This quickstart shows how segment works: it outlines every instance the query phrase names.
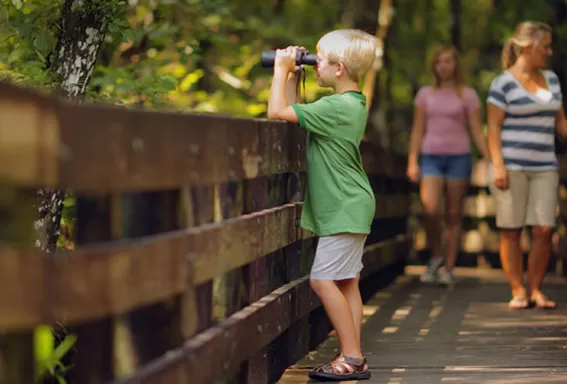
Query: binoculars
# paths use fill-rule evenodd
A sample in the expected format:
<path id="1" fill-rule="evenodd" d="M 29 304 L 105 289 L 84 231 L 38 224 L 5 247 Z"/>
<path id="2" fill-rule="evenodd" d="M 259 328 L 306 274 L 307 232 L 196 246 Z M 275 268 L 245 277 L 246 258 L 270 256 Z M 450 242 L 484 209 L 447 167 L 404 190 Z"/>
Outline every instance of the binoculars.
<path id="1" fill-rule="evenodd" d="M 309 52 L 305 50 L 298 50 L 296 60 L 296 66 L 304 65 L 308 65 L 315 66 L 317 61 L 315 54 L 309 54 Z M 273 67 L 275 62 L 276 52 L 275 50 L 266 51 L 262 52 L 261 59 L 261 63 L 262 67 L 266 68 Z"/>

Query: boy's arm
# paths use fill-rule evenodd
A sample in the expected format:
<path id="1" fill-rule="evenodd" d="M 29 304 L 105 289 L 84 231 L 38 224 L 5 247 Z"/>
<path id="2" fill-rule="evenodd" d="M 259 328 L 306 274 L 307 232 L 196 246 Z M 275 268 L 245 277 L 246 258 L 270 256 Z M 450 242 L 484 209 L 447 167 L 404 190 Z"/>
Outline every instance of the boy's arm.
<path id="1" fill-rule="evenodd" d="M 288 104 L 290 105 L 301 102 L 299 97 L 300 95 L 299 79 L 297 73 L 289 72 L 286 85 L 286 99 Z"/>
<path id="2" fill-rule="evenodd" d="M 298 117 L 294 109 L 290 105 L 290 104 L 286 98 L 286 84 L 288 77 L 288 72 L 276 67 L 274 71 L 274 74 L 270 91 L 268 106 L 268 118 L 271 119 L 282 120 L 294 123 L 298 123 Z"/>

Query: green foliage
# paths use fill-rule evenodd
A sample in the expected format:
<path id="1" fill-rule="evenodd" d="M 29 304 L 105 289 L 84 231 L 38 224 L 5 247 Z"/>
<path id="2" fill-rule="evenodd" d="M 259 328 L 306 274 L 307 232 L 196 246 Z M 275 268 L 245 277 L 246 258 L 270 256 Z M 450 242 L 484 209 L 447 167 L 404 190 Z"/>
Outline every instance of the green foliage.
<path id="1" fill-rule="evenodd" d="M 59 18 L 60 11 L 63 1 L 59 0 L 48 1 L 42 0 L 0 0 L 0 78 L 8 78 L 17 83 L 33 86 L 50 87 L 53 82 L 49 72 L 45 70 L 46 59 L 55 46 L 56 42 L 56 23 Z"/>
<path id="2" fill-rule="evenodd" d="M 60 224 L 60 235 L 57 243 L 57 247 L 61 249 L 72 250 L 74 249 L 75 230 L 76 212 L 76 199 L 74 195 L 70 191 L 66 191 L 66 195 L 63 204 L 62 214 Z"/>
<path id="3" fill-rule="evenodd" d="M 48 376 L 56 379 L 59 384 L 66 384 L 65 374 L 70 368 L 63 365 L 62 360 L 66 356 L 76 343 L 77 336 L 73 334 L 67 334 L 59 344 L 55 347 L 55 342 L 53 333 L 51 327 L 47 326 L 40 326 L 34 330 L 34 346 L 36 366 L 36 379 L 38 382 Z"/>

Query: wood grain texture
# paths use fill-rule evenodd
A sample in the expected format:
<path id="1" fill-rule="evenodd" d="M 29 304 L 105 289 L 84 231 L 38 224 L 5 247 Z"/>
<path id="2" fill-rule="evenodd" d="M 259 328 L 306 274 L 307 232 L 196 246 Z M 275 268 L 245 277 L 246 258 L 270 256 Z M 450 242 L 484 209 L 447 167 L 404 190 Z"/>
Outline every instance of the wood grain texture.
<path id="1" fill-rule="evenodd" d="M 58 103 L 53 99 L 29 90 L 7 85 L 0 81 L 0 179 L 8 180 L 16 184 L 28 185 L 32 184 L 43 185 L 55 185 L 59 179 L 58 168 L 59 144 L 58 146 L 59 128 Z"/>
<path id="2" fill-rule="evenodd" d="M 0 329 L 29 328 L 38 324 L 60 321 L 71 324 L 123 313 L 168 299 L 185 291 L 188 284 L 198 285 L 304 238 L 311 238 L 312 234 L 298 228 L 301 209 L 301 204 L 289 204 L 216 223 L 136 240 L 89 246 L 73 252 L 63 252 L 50 259 L 34 249 L 20 250 L 6 246 L 0 247 L 0 304 L 3 310 L 0 315 Z M 38 282 L 44 290 L 37 290 Z"/>
<path id="3" fill-rule="evenodd" d="M 79 193 L 101 193 L 160 190 L 244 180 L 289 172 L 306 171 L 305 156 L 306 133 L 295 125 L 271 120 L 235 118 L 216 114 L 208 114 L 138 111 L 115 106 L 87 103 L 79 105 L 0 82 L 0 152 L 2 156 L 0 163 L 0 177 L 17 185 L 40 187 L 55 187 L 72 189 Z M 362 142 L 361 147 L 365 169 L 370 174 L 382 174 L 397 178 L 405 178 L 405 155 L 386 151 L 368 142 Z"/>
<path id="4" fill-rule="evenodd" d="M 503 271 L 471 268 L 455 268 L 455 289 L 445 289 L 435 286 L 425 286 L 418 281 L 426 267 L 407 267 L 405 276 L 373 297 L 365 306 L 365 322 L 362 329 L 363 348 L 372 376 L 366 383 L 417 383 L 421 384 L 446 383 L 501 384 L 562 383 L 567 381 L 567 370 L 565 366 L 565 328 L 567 324 L 567 303 L 565 292 L 567 285 L 566 280 L 547 276 L 545 284 L 546 294 L 558 301 L 558 310 L 549 312 L 539 310 L 511 311 L 507 308 L 510 291 Z M 334 334 L 324 344 L 291 367 L 277 383 L 282 384 L 307 384 L 309 371 L 320 364 L 325 364 L 334 357 L 340 344 Z"/>
<path id="5" fill-rule="evenodd" d="M 308 275 L 281 287 L 249 306 L 237 312 L 219 324 L 201 333 L 187 342 L 183 347 L 157 360 L 130 377 L 115 382 L 114 384 L 124 384 L 165 383 L 173 379 L 178 380 L 168 382 L 190 382 L 194 384 L 205 384 L 230 376 L 240 365 L 297 321 L 305 317 L 314 309 L 320 306 L 320 302 L 309 286 Z M 399 246 L 401 251 L 408 243 L 405 237 L 401 237 L 366 248 L 365 260 L 374 259 L 368 269 L 369 274 L 393 262 L 392 251 Z"/>

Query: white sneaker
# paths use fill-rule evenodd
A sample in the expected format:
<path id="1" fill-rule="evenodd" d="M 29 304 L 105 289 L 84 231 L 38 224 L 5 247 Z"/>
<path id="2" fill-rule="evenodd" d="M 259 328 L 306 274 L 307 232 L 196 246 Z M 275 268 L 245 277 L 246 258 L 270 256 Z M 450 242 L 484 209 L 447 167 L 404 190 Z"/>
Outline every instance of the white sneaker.
<path id="1" fill-rule="evenodd" d="M 439 273 L 438 282 L 440 284 L 449 286 L 453 285 L 454 281 L 451 271 L 445 269 Z"/>
<path id="2" fill-rule="evenodd" d="M 427 270 L 426 269 L 425 273 L 420 276 L 420 281 L 424 283 L 432 283 L 436 281 L 437 277 L 437 273 L 444 261 L 442 257 L 438 258 L 430 259 Z"/>

